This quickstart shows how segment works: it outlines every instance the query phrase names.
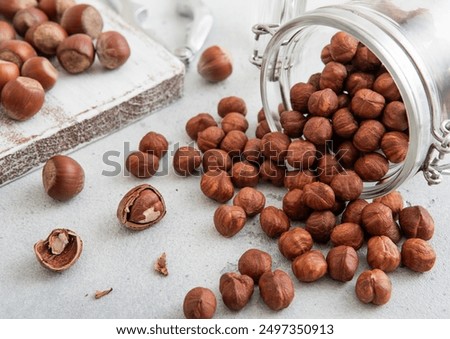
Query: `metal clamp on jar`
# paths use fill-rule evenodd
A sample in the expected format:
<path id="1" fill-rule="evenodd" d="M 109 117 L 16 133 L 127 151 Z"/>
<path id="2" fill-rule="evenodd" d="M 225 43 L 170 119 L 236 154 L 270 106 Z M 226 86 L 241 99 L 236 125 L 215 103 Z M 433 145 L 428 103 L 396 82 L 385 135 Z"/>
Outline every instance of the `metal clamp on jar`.
<path id="1" fill-rule="evenodd" d="M 375 54 L 395 81 L 406 109 L 408 119 L 409 147 L 405 160 L 399 164 L 390 164 L 388 174 L 378 182 L 365 185 L 362 198 L 371 198 L 386 194 L 398 187 L 421 170 L 430 186 L 442 182 L 442 176 L 450 174 L 449 152 L 450 154 L 450 42 L 448 13 L 450 13 L 450 1 L 438 0 L 430 2 L 410 0 L 346 1 L 305 11 L 307 1 L 283 0 L 272 0 L 267 7 L 274 21 L 255 25 L 253 29 L 257 43 L 250 61 L 261 68 L 261 95 L 267 121 L 272 131 L 282 130 L 277 106 L 282 103 L 286 110 L 291 110 L 290 89 L 295 83 L 308 81 L 309 76 L 322 70 L 324 66 L 320 59 L 321 52 L 336 32 L 341 31 L 349 33 Z M 263 41 L 270 38 L 265 49 Z M 321 1 L 313 1 L 316 6 Z"/>

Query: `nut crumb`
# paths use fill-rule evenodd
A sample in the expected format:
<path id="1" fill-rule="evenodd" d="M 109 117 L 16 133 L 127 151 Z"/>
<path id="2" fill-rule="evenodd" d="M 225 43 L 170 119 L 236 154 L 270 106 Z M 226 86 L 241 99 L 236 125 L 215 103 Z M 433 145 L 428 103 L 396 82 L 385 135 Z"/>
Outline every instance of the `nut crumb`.
<path id="1" fill-rule="evenodd" d="M 154 266 L 154 269 L 161 274 L 165 276 L 169 275 L 168 274 L 166 258 L 166 253 L 162 253 L 162 254 L 157 260 Z"/>
<path id="2" fill-rule="evenodd" d="M 96 291 L 95 294 L 95 299 L 99 299 L 107 295 L 114 290 L 112 289 L 114 288 L 112 288 L 102 291 Z"/>

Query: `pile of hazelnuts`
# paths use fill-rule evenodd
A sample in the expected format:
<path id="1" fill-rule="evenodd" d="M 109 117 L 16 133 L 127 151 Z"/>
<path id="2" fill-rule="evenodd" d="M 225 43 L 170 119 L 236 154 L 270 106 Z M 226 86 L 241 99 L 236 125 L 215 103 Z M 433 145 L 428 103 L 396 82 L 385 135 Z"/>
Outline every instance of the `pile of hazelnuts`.
<path id="1" fill-rule="evenodd" d="M 90 68 L 94 62 L 96 54 L 102 66 L 108 69 L 115 69 L 123 65 L 128 59 L 130 55 L 130 49 L 126 38 L 118 32 L 113 31 L 103 32 L 103 19 L 98 10 L 89 4 L 76 4 L 74 0 L 1 0 L 0 5 L 0 13 L 6 20 L 0 20 L 0 76 L 1 106 L 4 113 L 12 119 L 20 121 L 28 120 L 42 109 L 45 99 L 45 92 L 50 90 L 55 84 L 58 78 L 58 71 L 53 65 L 51 60 L 55 55 L 63 69 L 71 74 L 79 74 Z"/>

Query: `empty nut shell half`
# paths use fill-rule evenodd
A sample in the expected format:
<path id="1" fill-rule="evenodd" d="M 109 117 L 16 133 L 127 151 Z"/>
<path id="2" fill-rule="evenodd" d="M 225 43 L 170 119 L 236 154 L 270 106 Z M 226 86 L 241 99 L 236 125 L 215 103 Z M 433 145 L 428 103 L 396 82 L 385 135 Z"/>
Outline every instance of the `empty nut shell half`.
<path id="1" fill-rule="evenodd" d="M 54 229 L 47 238 L 48 239 L 38 241 L 34 246 L 34 249 L 37 259 L 42 266 L 50 270 L 57 272 L 63 271 L 71 267 L 77 261 L 81 254 L 83 246 L 81 238 L 74 232 L 68 229 Z"/>
<path id="2" fill-rule="evenodd" d="M 117 216 L 121 224 L 130 229 L 140 231 L 148 228 L 159 222 L 166 215 L 166 207 L 163 197 L 157 189 L 147 184 L 143 184 L 131 189 L 122 199 L 119 204 L 117 212 Z"/>

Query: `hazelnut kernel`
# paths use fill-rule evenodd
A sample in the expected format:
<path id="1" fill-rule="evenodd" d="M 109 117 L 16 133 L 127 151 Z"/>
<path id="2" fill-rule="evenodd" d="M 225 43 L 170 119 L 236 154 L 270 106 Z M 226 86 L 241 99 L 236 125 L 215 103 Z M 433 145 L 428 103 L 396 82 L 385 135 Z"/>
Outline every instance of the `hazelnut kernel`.
<path id="1" fill-rule="evenodd" d="M 270 128 L 266 120 L 262 120 L 262 121 L 258 123 L 255 133 L 255 136 L 260 139 L 261 139 L 267 134 L 271 132 Z"/>
<path id="2" fill-rule="evenodd" d="M 217 301 L 215 296 L 213 292 L 209 289 L 201 287 L 197 287 L 190 290 L 186 295 L 184 299 L 183 306 L 183 310 L 184 314 L 187 319 L 210 319 L 214 316 L 216 309 L 217 305 Z"/>
<path id="3" fill-rule="evenodd" d="M 306 118 L 300 112 L 294 111 L 283 111 L 280 115 L 280 123 L 283 129 L 283 132 L 291 138 L 300 138 L 303 134 L 303 129 L 306 122 Z"/>
<path id="4" fill-rule="evenodd" d="M 310 96 L 317 90 L 314 86 L 308 83 L 296 83 L 290 90 L 290 99 L 293 111 L 297 111 L 302 113 L 307 112 L 308 108 L 308 103 Z"/>
<path id="5" fill-rule="evenodd" d="M 355 134 L 359 127 L 359 123 L 355 120 L 353 115 L 348 108 L 342 108 L 333 114 L 332 120 L 333 132 L 338 136 L 345 138 L 351 138 Z"/>
<path id="6" fill-rule="evenodd" d="M 311 282 L 316 281 L 323 277 L 327 272 L 327 263 L 323 254 L 318 250 L 313 250 L 305 253 L 301 255 L 294 259 L 292 263 L 292 271 L 299 281 L 304 282 Z"/>
<path id="7" fill-rule="evenodd" d="M 435 263 L 436 259 L 436 253 L 428 242 L 422 239 L 418 238 L 410 238 L 405 241 L 402 246 L 401 252 L 402 264 L 414 271 L 419 272 L 424 272 L 428 271 L 432 269 Z"/>
<path id="8" fill-rule="evenodd" d="M 155 155 L 151 153 L 143 152 L 139 151 L 135 151 L 130 154 L 127 158 L 125 163 L 127 171 L 137 178 L 149 178 L 155 175 L 158 170 L 159 166 L 159 158 Z"/>
<path id="9" fill-rule="evenodd" d="M 234 113 L 239 113 L 245 116 L 247 113 L 247 109 L 245 101 L 241 98 L 234 96 L 230 96 L 224 98 L 219 101 L 218 106 L 218 115 L 223 118 L 229 113 L 236 112 Z"/>
<path id="10" fill-rule="evenodd" d="M 298 140 L 294 140 L 289 146 L 287 151 L 286 160 L 292 168 L 305 169 L 310 169 L 316 161 L 316 154 L 317 150 L 314 144 L 310 142 L 305 140 L 300 139 Z"/>
<path id="11" fill-rule="evenodd" d="M 201 154 L 198 150 L 193 147 L 187 146 L 183 146 L 178 148 L 174 155 L 173 162 L 173 167 L 176 172 L 180 175 L 186 177 L 194 174 L 198 169 L 201 166 L 202 162 Z"/>
<path id="12" fill-rule="evenodd" d="M 283 133 L 279 132 L 271 132 L 263 136 L 261 140 L 262 148 L 262 152 L 266 159 L 282 164 L 284 161 L 288 152 L 289 144 L 290 146 L 291 141 L 289 137 Z"/>
<path id="13" fill-rule="evenodd" d="M 399 91 L 393 79 L 389 73 L 385 72 L 378 76 L 375 80 L 373 87 L 374 90 L 386 98 L 387 101 L 397 101 L 401 100 L 401 96 Z"/>
<path id="14" fill-rule="evenodd" d="M 288 191 L 284 197 L 282 202 L 283 206 L 283 210 L 290 219 L 294 221 L 304 220 L 310 215 L 311 211 L 305 204 L 303 198 L 303 191 L 299 189 L 293 189 Z"/>
<path id="15" fill-rule="evenodd" d="M 329 44 L 323 47 L 321 51 L 321 55 L 320 56 L 323 63 L 326 64 L 334 60 L 333 59 L 331 56 L 331 52 L 330 49 L 331 45 Z"/>
<path id="16" fill-rule="evenodd" d="M 228 153 L 223 150 L 219 149 L 211 149 L 206 151 L 203 155 L 203 159 L 202 161 L 204 173 L 209 171 L 218 169 L 227 172 L 231 169 L 232 164 L 232 160 Z"/>
<path id="17" fill-rule="evenodd" d="M 320 81 L 320 87 L 323 91 L 323 89 L 331 89 L 336 93 L 340 93 L 343 88 L 345 79 L 347 78 L 347 71 L 346 67 L 342 64 L 337 62 L 332 61 L 327 63 L 322 71 Z M 337 107 L 337 101 L 336 104 Z"/>
<path id="18" fill-rule="evenodd" d="M 266 203 L 266 199 L 263 193 L 251 187 L 243 187 L 233 199 L 233 205 L 242 207 L 248 217 L 252 217 L 260 213 L 263 209 Z"/>
<path id="19" fill-rule="evenodd" d="M 428 240 L 432 238 L 434 231 L 435 227 L 433 218 L 427 210 L 421 206 L 410 206 L 412 207 L 407 207 L 402 210 L 399 215 L 399 221 L 401 229 L 406 238 L 419 238 L 424 240 Z"/>
<path id="20" fill-rule="evenodd" d="M 380 236 L 383 235 L 388 236 L 395 244 L 400 240 L 401 236 L 400 230 L 397 225 L 393 218 L 393 214 L 389 207 L 377 202 L 374 202 L 367 205 L 362 211 L 362 224 L 367 232 L 371 235 L 376 236 L 376 235 Z"/>
<path id="21" fill-rule="evenodd" d="M 327 118 L 321 117 L 312 117 L 305 123 L 304 130 L 304 135 L 307 140 L 315 144 L 316 146 L 325 145 L 327 141 L 331 140 L 333 133 L 332 126 L 330 122 Z"/>
<path id="22" fill-rule="evenodd" d="M 310 96 L 308 103 L 308 109 L 310 114 L 312 115 L 324 117 L 330 117 L 338 108 L 338 98 L 335 92 L 329 88 L 325 88 L 325 89 L 315 92 Z"/>
<path id="23" fill-rule="evenodd" d="M 243 161 L 235 163 L 232 167 L 231 172 L 231 179 L 236 188 L 250 187 L 254 187 L 258 184 L 259 180 L 259 174 L 258 170 L 255 166 L 250 163 Z"/>
<path id="24" fill-rule="evenodd" d="M 408 119 L 405 106 L 404 106 L 403 102 L 397 101 L 393 101 L 389 103 L 385 107 L 382 118 L 382 122 L 388 129 L 402 132 L 408 129 Z"/>
<path id="25" fill-rule="evenodd" d="M 334 206 L 335 200 L 335 195 L 331 187 L 323 183 L 319 182 L 315 182 L 307 185 L 305 185 L 303 192 L 303 197 L 306 205 L 312 209 L 317 211 L 330 209 Z"/>
<path id="26" fill-rule="evenodd" d="M 126 38 L 118 32 L 114 31 L 110 31 L 106 32 L 102 32 L 97 38 L 96 45 L 96 52 L 100 62 L 104 67 L 111 70 L 116 69 L 126 63 L 129 58 L 131 53 L 129 45 Z"/>
<path id="27" fill-rule="evenodd" d="M 355 116 L 359 118 L 368 119 L 374 119 L 380 116 L 385 106 L 385 98 L 378 93 L 369 89 L 361 89 L 356 92 L 351 101 L 351 109 Z"/>
<path id="28" fill-rule="evenodd" d="M 245 145 L 242 155 L 242 157 L 246 160 L 251 163 L 257 164 L 261 163 L 262 159 L 261 143 L 261 139 L 257 138 L 251 138 L 253 139 L 248 139 L 247 143 Z"/>
<path id="29" fill-rule="evenodd" d="M 220 143 L 220 148 L 226 152 L 227 152 L 229 156 L 233 159 L 240 159 L 248 140 L 248 138 L 245 133 L 239 130 L 232 130 L 227 133 Z"/>
<path id="30" fill-rule="evenodd" d="M 333 230 L 336 225 L 336 216 L 330 211 L 315 211 L 310 215 L 306 221 L 306 225 L 305 229 L 310 233 L 314 241 L 320 243 L 327 243 L 330 239 L 331 234 Z"/>
<path id="31" fill-rule="evenodd" d="M 355 134 L 353 138 L 353 144 L 359 151 L 368 153 L 376 151 L 380 148 L 382 139 L 386 131 L 384 126 L 377 120 L 366 120 L 361 123 L 359 128 Z"/>
<path id="32" fill-rule="evenodd" d="M 197 70 L 200 75 L 206 80 L 210 82 L 214 83 L 222 81 L 226 79 L 231 75 L 233 70 L 232 61 L 230 56 L 228 52 L 221 47 L 217 46 L 211 46 L 204 51 L 201 55 L 199 61 L 197 65 Z"/>
<path id="33" fill-rule="evenodd" d="M 219 127 L 215 126 L 211 126 L 198 133 L 197 142 L 198 147 L 202 152 L 206 152 L 207 150 L 214 149 L 218 148 L 221 142 L 225 136 L 225 132 Z"/>
<path id="34" fill-rule="evenodd" d="M 220 234 L 225 237 L 232 237 L 238 233 L 245 225 L 246 221 L 246 214 L 243 208 L 239 206 L 234 206 L 222 205 L 217 208 L 214 214 L 214 223 L 215 227 Z"/>
<path id="35" fill-rule="evenodd" d="M 268 206 L 263 209 L 260 215 L 260 222 L 262 230 L 270 237 L 273 238 L 279 237 L 282 233 L 287 231 L 290 227 L 290 221 L 288 217 L 284 212 L 284 211 L 273 206 Z"/>
<path id="36" fill-rule="evenodd" d="M 242 275 L 235 273 L 226 273 L 221 276 L 220 281 L 219 288 L 224 303 L 230 310 L 238 311 L 245 307 L 248 303 L 254 291 L 254 282 L 252 278 L 246 275 Z"/>
<path id="37" fill-rule="evenodd" d="M 260 176 L 263 181 L 271 182 L 274 186 L 281 187 L 284 185 L 285 174 L 286 172 L 286 168 L 275 163 L 274 162 L 267 159 L 261 164 L 260 169 Z"/>
<path id="38" fill-rule="evenodd" d="M 365 46 L 359 46 L 353 59 L 352 63 L 355 67 L 364 72 L 373 72 L 379 69 L 381 62 L 371 50 Z"/>
<path id="39" fill-rule="evenodd" d="M 244 275 L 250 276 L 253 280 L 255 284 L 258 284 L 260 277 L 266 272 L 270 272 L 272 267 L 272 259 L 270 255 L 266 252 L 262 251 L 258 249 L 250 249 L 243 253 L 238 262 L 238 269 L 241 274 Z"/>
<path id="40" fill-rule="evenodd" d="M 198 134 L 199 132 L 203 131 L 207 128 L 213 126 L 217 126 L 218 124 L 217 123 L 211 115 L 207 113 L 200 113 L 195 116 L 189 119 L 187 123 L 186 124 L 186 131 L 189 137 L 194 140 L 197 140 Z"/>
<path id="41" fill-rule="evenodd" d="M 337 198 L 348 201 L 356 200 L 361 194 L 363 190 L 363 182 L 359 176 L 353 171 L 348 170 L 344 172 L 336 174 L 330 184 L 330 186 L 333 190 Z"/>
<path id="42" fill-rule="evenodd" d="M 228 201 L 233 197 L 234 193 L 234 188 L 231 180 L 228 174 L 224 171 L 218 169 L 214 170 L 211 170 L 207 172 L 202 176 L 200 186 L 203 193 L 209 198 L 221 203 L 224 203 Z"/>
<path id="43" fill-rule="evenodd" d="M 271 309 L 275 311 L 278 311 L 285 308 L 289 306 L 293 299 L 295 294 L 293 282 L 292 281 L 288 274 L 281 270 L 276 270 L 273 272 L 265 272 L 261 277 L 259 281 L 259 287 L 261 296 L 266 305 Z"/>
<path id="44" fill-rule="evenodd" d="M 337 160 L 336 156 L 329 154 L 325 154 L 319 159 L 316 172 L 318 176 L 320 182 L 322 182 L 328 185 L 330 184 L 335 176 L 342 171 L 341 165 L 340 165 L 338 160 Z"/>
<path id="45" fill-rule="evenodd" d="M 356 199 L 358 200 L 351 201 L 347 206 L 342 216 L 342 222 L 345 223 L 354 223 L 360 225 L 362 224 L 362 212 L 365 207 L 369 204 L 366 200 L 360 199 Z"/>
<path id="46" fill-rule="evenodd" d="M 168 142 L 166 138 L 161 134 L 152 131 L 146 134 L 141 140 L 139 144 L 139 151 L 154 154 L 156 157 L 161 158 L 167 153 L 168 149 Z"/>
<path id="47" fill-rule="evenodd" d="M 343 245 L 350 246 L 357 250 L 361 248 L 364 242 L 364 233 L 362 229 L 358 224 L 350 223 L 343 223 L 336 226 L 333 230 L 330 236 L 331 241 L 333 244 L 333 246 L 338 246 Z"/>
<path id="48" fill-rule="evenodd" d="M 313 244 L 313 240 L 309 232 L 302 228 L 296 227 L 281 234 L 281 235 L 278 241 L 278 246 L 280 251 L 286 259 L 292 260 L 297 257 L 308 251 L 312 248 Z"/>
<path id="49" fill-rule="evenodd" d="M 390 162 L 395 163 L 399 163 L 403 162 L 406 158 L 408 152 L 409 144 L 409 138 L 407 134 L 400 132 L 395 131 L 393 132 L 389 132 L 383 135 L 381 142 L 381 148 L 386 157 Z"/>
<path id="50" fill-rule="evenodd" d="M 357 160 L 354 165 L 354 170 L 360 177 L 364 181 L 379 181 L 388 173 L 389 169 L 389 164 L 387 160 L 383 155 L 376 153 L 369 153 L 364 155 Z"/>
<path id="51" fill-rule="evenodd" d="M 372 303 L 376 305 L 381 305 L 386 304 L 389 300 L 391 296 L 392 285 L 390 280 L 388 276 L 382 270 L 376 269 L 365 271 L 364 270 L 358 278 L 356 283 L 355 290 L 358 299 L 364 303 Z"/>
<path id="52" fill-rule="evenodd" d="M 284 186 L 289 190 L 298 189 L 303 190 L 304 186 L 313 182 L 317 181 L 317 179 L 315 175 L 316 174 L 309 170 L 304 170 L 302 171 L 298 170 L 295 170 L 291 171 L 287 171 L 285 176 L 284 179 Z"/>
<path id="53" fill-rule="evenodd" d="M 349 75 L 346 81 L 345 86 L 346 89 L 351 96 L 353 96 L 361 89 L 372 89 L 375 78 L 373 74 L 361 72 L 356 72 Z"/>
<path id="54" fill-rule="evenodd" d="M 400 193 L 396 191 L 394 191 L 390 193 L 381 197 L 374 199 L 373 202 L 377 202 L 381 203 L 385 205 L 391 209 L 395 218 L 397 218 L 399 214 L 402 210 L 404 206 L 403 198 L 402 197 Z"/>
<path id="55" fill-rule="evenodd" d="M 338 281 L 342 282 L 346 282 L 352 280 L 355 273 L 359 264 L 359 259 L 357 254 L 354 248 L 349 246 L 342 245 L 337 247 L 332 248 L 328 253 L 326 259 L 328 266 L 328 272 L 331 278 Z"/>
<path id="56" fill-rule="evenodd" d="M 356 53 L 358 47 L 359 41 L 349 34 L 341 31 L 335 34 L 332 38 L 329 46 L 330 54 L 334 61 L 343 63 L 347 63 L 351 61 Z"/>
<path id="57" fill-rule="evenodd" d="M 339 159 L 339 163 L 345 168 L 350 169 L 354 167 L 354 163 L 356 162 L 360 155 L 360 151 L 354 146 L 352 141 L 348 140 L 343 142 L 338 146 L 336 153 L 336 157 L 340 158 Z"/>
<path id="58" fill-rule="evenodd" d="M 379 269 L 385 272 L 392 272 L 396 270 L 400 264 L 401 260 L 401 255 L 399 250 L 392 240 L 386 236 L 375 236 L 370 238 L 367 244 L 367 261 L 370 267 Z"/>

